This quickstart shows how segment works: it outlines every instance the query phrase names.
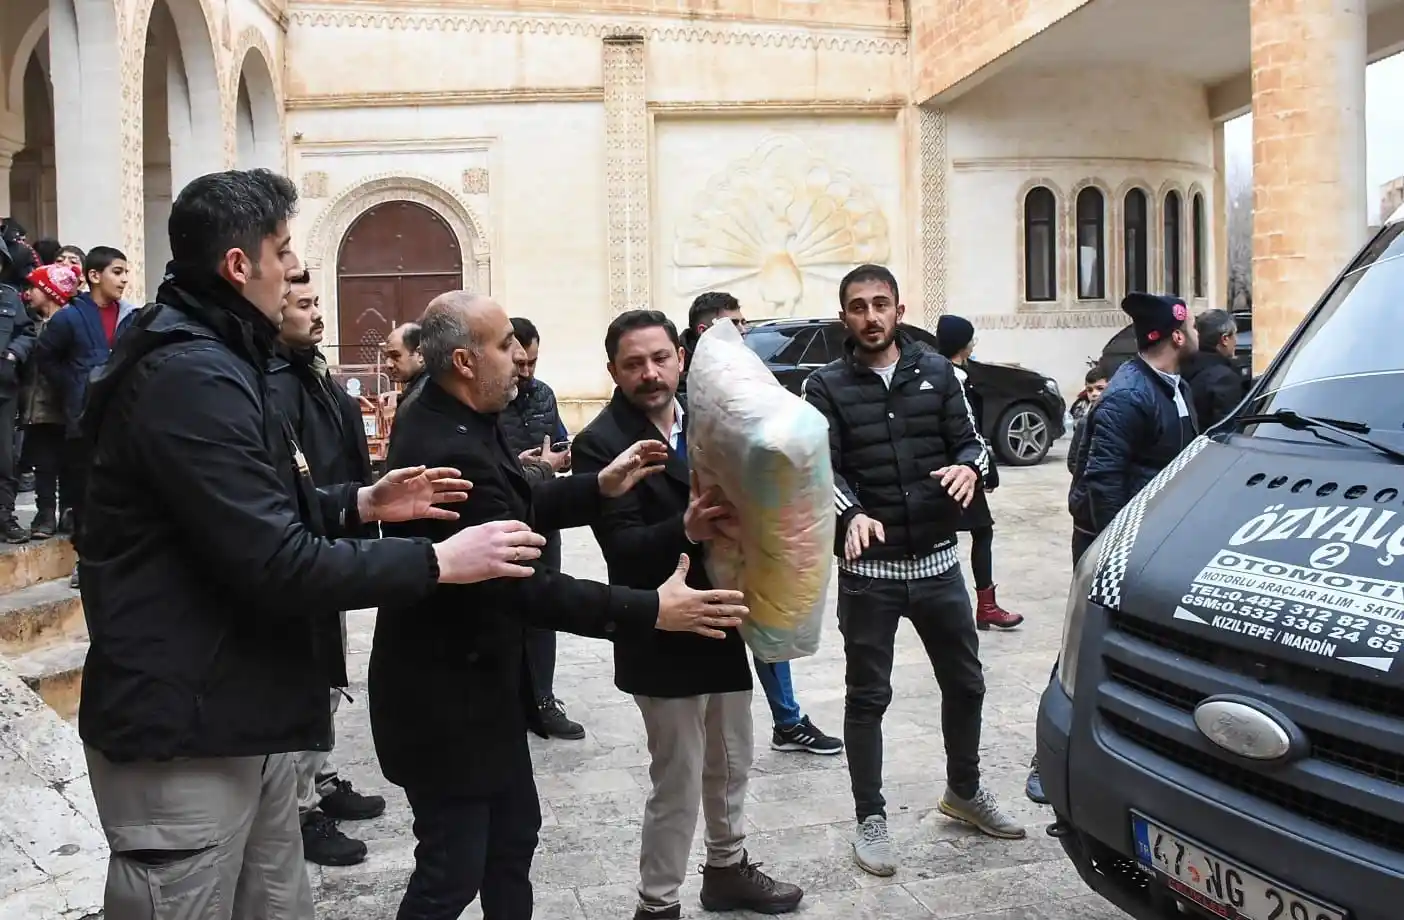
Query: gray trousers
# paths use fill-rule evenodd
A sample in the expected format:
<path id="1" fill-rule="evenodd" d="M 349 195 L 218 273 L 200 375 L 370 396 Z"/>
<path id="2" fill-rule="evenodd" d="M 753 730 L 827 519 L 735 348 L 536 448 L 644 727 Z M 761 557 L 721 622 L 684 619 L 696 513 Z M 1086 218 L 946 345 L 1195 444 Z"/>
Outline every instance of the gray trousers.
<path id="1" fill-rule="evenodd" d="M 303 816 L 317 808 L 322 798 L 335 790 L 334 782 L 337 778 L 337 771 L 329 764 L 330 746 L 328 751 L 309 751 L 296 753 L 297 794 L 299 815 Z M 330 692 L 330 708 L 333 715 L 330 745 L 335 746 L 335 717 L 342 695 L 340 689 L 334 688 Z"/>
<path id="2" fill-rule="evenodd" d="M 646 802 L 642 830 L 639 896 L 643 906 L 658 909 L 679 903 L 679 889 L 687 875 L 700 804 L 705 820 L 706 864 L 718 867 L 737 865 L 744 856 L 744 800 L 753 754 L 754 735 L 750 691 L 680 698 L 634 696 L 643 717 L 649 752 L 651 789 Z"/>
<path id="3" fill-rule="evenodd" d="M 105 920 L 314 920 L 313 897 L 303 858 L 296 797 L 295 754 L 239 758 L 113 763 L 96 750 L 86 748 L 89 775 L 99 816 L 111 849 L 104 908 Z"/>

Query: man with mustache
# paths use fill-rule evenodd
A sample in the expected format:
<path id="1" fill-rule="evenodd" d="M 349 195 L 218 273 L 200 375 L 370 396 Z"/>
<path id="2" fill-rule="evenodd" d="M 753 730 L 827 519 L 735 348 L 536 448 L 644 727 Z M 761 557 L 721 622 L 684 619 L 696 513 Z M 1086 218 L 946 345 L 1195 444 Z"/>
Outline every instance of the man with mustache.
<path id="1" fill-rule="evenodd" d="M 291 280 L 280 323 L 275 355 L 268 367 L 270 396 L 294 432 L 316 482 L 369 484 L 374 482 L 359 404 L 329 373 L 328 363 L 318 347 L 323 338 L 324 324 L 318 295 L 306 270 Z M 385 811 L 384 798 L 359 794 L 328 764 L 329 751 L 305 751 L 297 756 L 297 787 L 305 859 L 320 865 L 343 866 L 358 864 L 367 857 L 365 843 L 348 837 L 338 829 L 337 820 L 361 820 L 377 817 Z M 330 707 L 334 717 L 343 692 L 338 687 L 330 690 Z M 341 615 L 343 654 L 345 645 L 346 621 L 344 611 Z M 364 536 L 379 535 L 372 524 Z"/>

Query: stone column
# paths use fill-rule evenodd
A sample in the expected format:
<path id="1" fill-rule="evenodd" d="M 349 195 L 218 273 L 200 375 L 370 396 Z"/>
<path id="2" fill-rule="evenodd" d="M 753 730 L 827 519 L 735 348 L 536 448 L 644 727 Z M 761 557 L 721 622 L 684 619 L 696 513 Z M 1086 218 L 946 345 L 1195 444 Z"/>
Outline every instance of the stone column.
<path id="1" fill-rule="evenodd" d="M 12 206 L 10 188 L 13 157 L 24 148 L 24 143 L 0 134 L 0 217 L 12 214 Z"/>
<path id="2" fill-rule="evenodd" d="M 1367 229 L 1365 182 L 1365 116 L 1366 0 L 1251 0 L 1251 56 L 1253 99 L 1254 232 L 1253 243 L 1254 372 L 1263 371 L 1321 293 L 1363 242 Z"/>
<path id="3" fill-rule="evenodd" d="M 1213 129 L 1213 141 L 1214 173 L 1208 229 L 1210 251 L 1206 255 L 1212 268 L 1208 278 L 1208 308 L 1230 309 L 1227 292 L 1229 273 L 1228 221 L 1229 197 L 1227 186 L 1227 152 L 1225 140 L 1225 123 L 1216 122 Z"/>
<path id="4" fill-rule="evenodd" d="M 645 82 L 645 50 L 642 36 L 620 35 L 604 39 L 604 102 L 606 129 L 606 176 L 608 270 L 610 307 L 615 311 L 649 307 L 651 303 L 649 268 L 651 253 L 649 222 L 649 132 Z"/>

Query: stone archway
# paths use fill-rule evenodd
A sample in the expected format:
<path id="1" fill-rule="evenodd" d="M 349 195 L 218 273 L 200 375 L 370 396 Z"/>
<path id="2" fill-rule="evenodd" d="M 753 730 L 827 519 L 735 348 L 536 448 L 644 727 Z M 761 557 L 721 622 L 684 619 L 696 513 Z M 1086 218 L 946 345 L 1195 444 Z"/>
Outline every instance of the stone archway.
<path id="1" fill-rule="evenodd" d="M 232 94 L 234 101 L 237 167 L 241 169 L 262 167 L 282 172 L 286 169 L 282 95 L 272 62 L 271 52 L 256 29 L 249 27 L 241 34 L 235 50 Z"/>
<path id="2" fill-rule="evenodd" d="M 193 178 L 225 167 L 224 94 L 210 26 L 200 0 L 156 0 L 150 8 L 145 30 L 141 101 L 145 291 L 154 292 L 171 254 L 165 225 L 174 196 Z"/>
<path id="3" fill-rule="evenodd" d="M 48 16 L 45 10 L 22 36 L 13 58 L 6 81 L 7 112 L 0 123 L 0 213 L 12 216 L 25 228 L 31 240 L 57 235 L 55 173 L 54 110 L 49 78 L 50 54 L 47 42 L 42 41 L 48 32 Z"/>
<path id="4" fill-rule="evenodd" d="M 480 221 L 469 205 L 444 184 L 430 177 L 401 174 L 384 174 L 367 178 L 336 195 L 315 219 L 303 250 L 304 261 L 318 286 L 328 325 L 327 340 L 339 341 L 340 312 L 337 302 L 336 270 L 341 242 L 357 219 L 375 206 L 394 201 L 405 201 L 425 206 L 439 215 L 452 231 L 462 256 L 462 287 L 467 290 L 491 293 L 491 259 L 488 238 Z"/>

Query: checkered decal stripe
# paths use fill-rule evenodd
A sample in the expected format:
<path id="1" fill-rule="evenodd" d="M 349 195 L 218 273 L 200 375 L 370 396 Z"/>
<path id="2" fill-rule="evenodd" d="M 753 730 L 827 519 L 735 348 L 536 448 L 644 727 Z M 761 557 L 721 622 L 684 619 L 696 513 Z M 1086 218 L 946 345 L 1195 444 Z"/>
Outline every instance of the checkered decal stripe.
<path id="1" fill-rule="evenodd" d="M 1109 525 L 1107 535 L 1099 556 L 1089 591 L 1089 601 L 1107 608 L 1120 609 L 1121 593 L 1129 562 L 1148 504 L 1209 442 L 1202 435 L 1188 445 L 1122 509 Z"/>

